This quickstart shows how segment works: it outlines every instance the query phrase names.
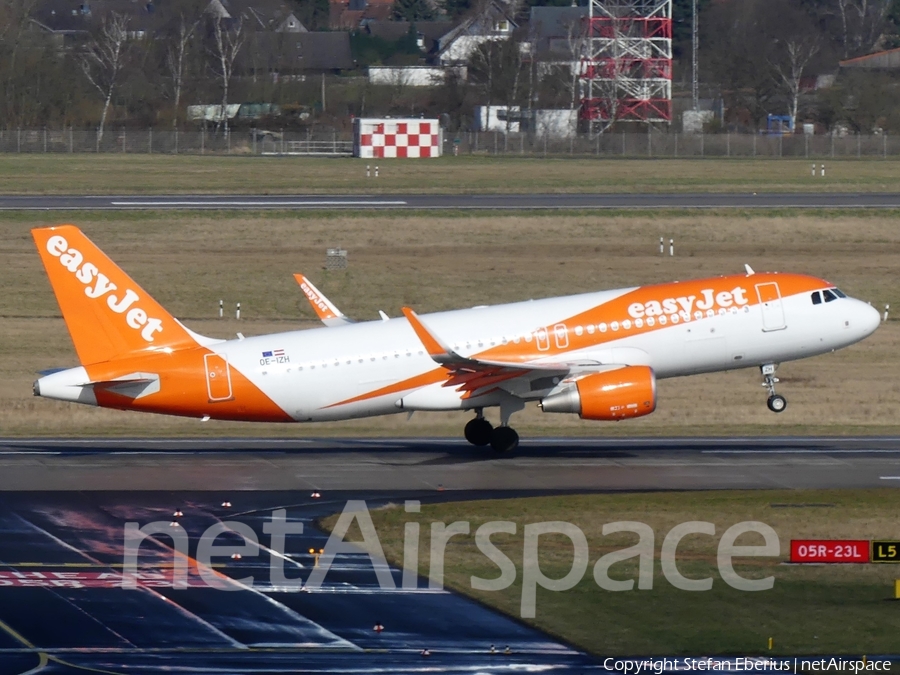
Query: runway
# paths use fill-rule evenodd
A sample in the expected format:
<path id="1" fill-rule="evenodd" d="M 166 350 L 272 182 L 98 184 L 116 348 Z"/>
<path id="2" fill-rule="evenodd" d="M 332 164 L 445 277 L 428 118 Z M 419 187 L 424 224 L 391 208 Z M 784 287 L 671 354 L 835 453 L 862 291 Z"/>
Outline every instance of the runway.
<path id="1" fill-rule="evenodd" d="M 45 195 L 15 196 L 0 196 L 0 210 L 45 210 L 49 211 L 80 210 L 106 211 L 111 210 L 354 210 L 387 209 L 412 210 L 459 210 L 584 209 L 588 210 L 619 209 L 665 209 L 688 208 L 715 209 L 793 208 L 806 209 L 851 208 L 886 209 L 900 208 L 900 193 L 767 193 L 589 194 L 488 194 L 434 195 L 412 194 L 373 195 L 190 195 L 49 196 Z"/>
<path id="2" fill-rule="evenodd" d="M 214 672 L 220 675 L 311 673 L 411 673 L 608 672 L 602 661 L 460 595 L 431 587 L 424 578 L 403 589 L 401 569 L 376 566 L 362 550 L 337 554 L 320 589 L 305 587 L 317 563 L 309 551 L 325 547 L 326 535 L 315 525 L 318 518 L 343 510 L 349 500 L 364 500 L 369 509 L 410 498 L 425 502 L 612 490 L 682 490 L 735 488 L 878 487 L 900 485 L 900 437 L 797 438 L 526 439 L 514 456 L 499 456 L 456 439 L 78 439 L 0 439 L 0 675 L 74 675 L 85 672 L 156 675 L 173 672 Z M 140 544 L 136 590 L 125 589 L 125 523 L 143 527 L 156 522 L 163 533 Z M 240 560 L 221 552 L 213 565 L 200 562 L 199 539 L 210 527 L 228 523 L 215 545 L 249 545 Z M 283 509 L 291 529 L 279 549 L 267 527 L 277 509 Z M 187 588 L 173 589 L 173 570 L 186 558 Z M 286 581 L 271 576 L 272 553 L 268 545 L 276 548 Z M 177 555 L 174 533 L 185 533 L 188 551 Z M 394 589 L 380 583 L 379 569 L 393 580 Z M 210 587 L 209 577 L 233 591 Z"/>
<path id="3" fill-rule="evenodd" d="M 453 593 L 429 588 L 426 579 L 404 589 L 399 569 L 385 570 L 396 588 L 382 586 L 368 555 L 361 551 L 337 554 L 320 587 L 306 586 L 316 563 L 307 550 L 324 548 L 327 537 L 312 521 L 342 508 L 347 497 L 364 498 L 372 508 L 384 500 L 372 494 L 332 495 L 320 502 L 296 493 L 261 492 L 230 497 L 232 506 L 224 507 L 220 493 L 85 493 L 4 493 L 0 504 L 0 675 L 101 673 L 113 675 L 202 672 L 229 675 L 320 673 L 410 673 L 535 672 L 583 673 L 601 670 L 595 660 L 533 629 Z M 190 547 L 185 588 L 173 588 L 173 570 L 183 556 L 175 551 L 175 540 L 165 535 L 143 541 L 138 550 L 138 566 L 130 570 L 123 558 L 125 522 L 146 526 L 157 521 L 167 531 L 175 507 L 183 511 L 177 530 Z M 292 530 L 277 551 L 285 580 L 276 582 L 270 572 L 269 525 L 273 509 L 283 509 Z M 196 548 L 205 530 L 224 523 L 226 534 L 217 537 L 216 546 L 249 544 L 241 560 L 217 553 L 215 562 L 203 562 Z M 136 589 L 124 588 L 124 578 L 135 578 Z"/>
<path id="4" fill-rule="evenodd" d="M 850 488 L 900 486 L 900 437 L 774 438 L 750 437 L 746 438 L 652 438 L 630 439 L 586 438 L 526 438 L 512 456 L 500 456 L 457 439 L 209 439 L 205 440 L 121 439 L 51 440 L 33 439 L 0 439 L 0 490 L 204 490 L 212 488 L 226 490 L 439 490 L 544 491 Z"/>

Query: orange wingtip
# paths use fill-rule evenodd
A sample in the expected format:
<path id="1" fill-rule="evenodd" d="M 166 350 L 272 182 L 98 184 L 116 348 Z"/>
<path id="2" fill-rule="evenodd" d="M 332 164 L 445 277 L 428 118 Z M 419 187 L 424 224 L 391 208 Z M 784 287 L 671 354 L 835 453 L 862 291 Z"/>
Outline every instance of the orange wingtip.
<path id="1" fill-rule="evenodd" d="M 428 331 L 414 311 L 408 307 L 403 307 L 402 311 L 431 358 L 448 357 L 449 353 L 447 348 L 441 344 L 439 340 Z"/>
<path id="2" fill-rule="evenodd" d="M 307 298 L 307 299 L 320 320 L 339 318 L 343 316 L 331 302 L 302 274 L 293 274 L 296 281 Z"/>

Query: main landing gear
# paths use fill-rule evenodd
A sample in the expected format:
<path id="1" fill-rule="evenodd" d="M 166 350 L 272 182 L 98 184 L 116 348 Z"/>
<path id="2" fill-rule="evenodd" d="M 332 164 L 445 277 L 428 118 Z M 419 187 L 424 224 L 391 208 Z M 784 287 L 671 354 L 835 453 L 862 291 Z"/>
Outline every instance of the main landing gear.
<path id="1" fill-rule="evenodd" d="M 779 380 L 774 374 L 778 364 L 766 364 L 759 367 L 764 380 L 762 386 L 766 387 L 769 394 L 767 401 L 767 406 L 772 412 L 779 413 L 783 412 L 787 405 L 787 400 L 782 396 L 775 393 L 775 385 Z"/>
<path id="2" fill-rule="evenodd" d="M 464 430 L 465 439 L 473 445 L 481 447 L 490 445 L 493 450 L 499 453 L 513 451 L 518 445 L 519 437 L 516 431 L 510 427 L 505 425 L 494 427 L 488 420 L 484 418 L 482 409 L 476 409 L 476 417 L 467 423 Z"/>

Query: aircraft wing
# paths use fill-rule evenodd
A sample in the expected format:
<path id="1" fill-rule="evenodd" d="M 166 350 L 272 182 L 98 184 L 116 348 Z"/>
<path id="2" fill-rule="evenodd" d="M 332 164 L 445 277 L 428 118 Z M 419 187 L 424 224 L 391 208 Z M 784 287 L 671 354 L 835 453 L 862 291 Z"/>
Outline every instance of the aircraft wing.
<path id="1" fill-rule="evenodd" d="M 526 364 L 509 362 L 477 359 L 458 354 L 424 325 L 412 308 L 404 307 L 403 312 L 431 358 L 450 372 L 444 387 L 456 386 L 458 391 L 464 392 L 463 399 L 483 394 L 502 383 L 522 377 L 548 383 L 550 388 L 563 378 L 615 369 L 627 364 L 606 362 L 593 359 L 576 359 L 569 361 L 530 363 Z"/>
<path id="2" fill-rule="evenodd" d="M 294 277 L 301 289 L 304 293 L 319 318 L 325 325 L 330 327 L 350 324 L 355 322 L 348 318 L 329 300 L 302 274 L 295 274 Z"/>

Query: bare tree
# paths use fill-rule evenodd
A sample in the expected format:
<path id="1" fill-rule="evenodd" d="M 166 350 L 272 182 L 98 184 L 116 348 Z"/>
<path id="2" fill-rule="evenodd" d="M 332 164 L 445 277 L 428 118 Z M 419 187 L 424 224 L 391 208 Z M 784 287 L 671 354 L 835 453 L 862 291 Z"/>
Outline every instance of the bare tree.
<path id="1" fill-rule="evenodd" d="M 581 78 L 583 65 L 590 55 L 590 39 L 588 33 L 588 24 L 587 19 L 578 18 L 568 23 L 566 36 L 569 56 L 571 60 L 569 68 L 570 109 L 574 109 L 580 89 L 578 80 Z"/>
<path id="2" fill-rule="evenodd" d="M 875 44 L 884 28 L 889 13 L 893 5 L 893 0 L 834 0 L 833 10 L 839 17 L 841 24 L 841 37 L 844 58 L 870 50 Z"/>
<path id="3" fill-rule="evenodd" d="M 700 38 L 705 77 L 720 84 L 726 108 L 732 111 L 745 111 L 751 122 L 750 129 L 757 129 L 777 104 L 780 82 L 772 67 L 772 62 L 778 60 L 773 55 L 776 46 L 789 39 L 797 24 L 793 21 L 794 13 L 786 11 L 792 7 L 783 0 L 740 0 L 740 2 L 713 3 L 701 23 L 702 31 Z"/>
<path id="4" fill-rule="evenodd" d="M 585 65 L 589 72 L 584 73 L 589 80 L 591 105 L 598 105 L 594 102 L 599 100 L 598 109 L 592 111 L 590 116 L 591 122 L 590 131 L 592 135 L 603 135 L 618 121 L 620 114 L 620 102 L 623 97 L 635 94 L 625 90 L 626 69 L 634 54 L 630 52 L 623 25 L 615 9 L 622 11 L 622 7 L 608 10 L 610 36 L 599 48 L 599 52 L 595 54 L 586 30 L 585 43 L 583 49 L 590 60 Z M 597 30 L 589 27 L 588 31 Z M 632 25 L 631 30 L 637 29 Z"/>
<path id="5" fill-rule="evenodd" d="M 13 102 L 16 97 L 14 89 L 14 81 L 18 72 L 16 62 L 27 30 L 31 22 L 30 17 L 37 4 L 37 0 L 1 0 L 0 5 L 0 62 L 6 70 L 5 96 L 7 111 L 7 122 L 11 116 Z"/>
<path id="6" fill-rule="evenodd" d="M 221 80 L 222 90 L 221 123 L 223 123 L 225 133 L 228 133 L 228 120 L 227 111 L 229 87 L 233 73 L 234 63 L 243 44 L 242 29 L 242 23 L 239 19 L 231 30 L 224 26 L 225 19 L 218 17 L 213 20 L 214 52 L 215 62 L 214 69 Z"/>
<path id="7" fill-rule="evenodd" d="M 485 41 L 474 50 L 470 58 L 469 71 L 471 82 L 481 89 L 487 105 L 487 117 L 489 121 L 492 107 L 498 104 L 506 106 L 506 127 L 508 131 L 516 115 L 511 109 L 519 104 L 522 97 L 521 87 L 522 71 L 525 64 L 524 54 L 519 42 L 510 38 Z"/>
<path id="8" fill-rule="evenodd" d="M 102 139 L 109 107 L 127 57 L 127 28 L 128 18 L 121 14 L 113 12 L 101 18 L 99 29 L 86 45 L 80 57 L 80 64 L 83 72 L 90 83 L 97 89 L 104 101 L 97 138 L 98 146 Z"/>
<path id="9" fill-rule="evenodd" d="M 520 97 L 519 89 L 523 63 L 523 53 L 520 43 L 509 39 L 506 45 L 508 52 L 508 58 L 512 72 L 512 81 L 507 89 L 507 105 L 506 134 L 510 134 L 512 119 L 512 108 L 517 104 Z M 522 127 L 521 105 L 518 116 L 520 132 Z"/>
<path id="10" fill-rule="evenodd" d="M 808 64 L 820 49 L 820 40 L 817 36 L 793 37 L 784 42 L 784 51 L 786 55 L 786 62 L 782 64 L 774 64 L 774 68 L 787 90 L 789 97 L 789 112 L 791 119 L 791 128 L 796 130 L 796 120 L 798 109 L 801 79 Z"/>
<path id="11" fill-rule="evenodd" d="M 184 84 L 186 54 L 199 22 L 190 22 L 182 12 L 179 17 L 178 23 L 170 38 L 170 42 L 166 55 L 166 67 L 173 91 L 174 112 L 173 125 L 177 127 L 182 89 Z"/>

